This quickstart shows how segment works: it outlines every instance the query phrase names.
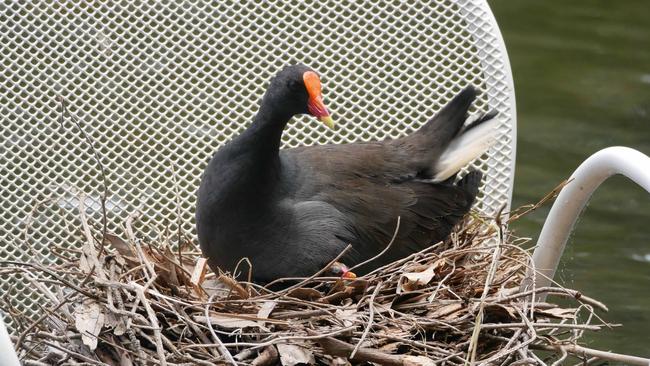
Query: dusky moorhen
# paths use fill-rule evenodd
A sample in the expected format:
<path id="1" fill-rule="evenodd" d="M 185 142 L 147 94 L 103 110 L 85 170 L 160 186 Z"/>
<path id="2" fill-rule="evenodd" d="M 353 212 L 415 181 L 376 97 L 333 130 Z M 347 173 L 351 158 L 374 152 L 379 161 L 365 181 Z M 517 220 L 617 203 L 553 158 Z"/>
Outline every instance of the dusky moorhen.
<path id="1" fill-rule="evenodd" d="M 340 260 L 350 266 L 380 253 L 389 242 L 400 216 L 400 227 L 395 241 L 387 253 L 371 263 L 366 270 L 407 255 L 446 238 L 454 226 L 470 209 L 478 192 L 481 173 L 473 170 L 455 184 L 454 177 L 463 166 L 485 152 L 494 140 L 495 114 L 489 112 L 463 128 L 469 109 L 478 92 L 472 87 L 466 88 L 417 131 L 399 139 L 374 142 L 303 147 L 280 150 L 281 138 L 285 126 L 293 116 L 309 113 L 332 128 L 333 122 L 323 102 L 319 75 L 304 65 L 293 65 L 285 68 L 271 81 L 250 127 L 215 153 L 203 174 L 197 198 L 196 221 L 200 246 L 212 269 L 232 270 L 242 257 L 247 257 L 253 265 L 253 277 L 256 282 L 265 283 L 281 277 L 302 277 L 312 275 L 333 259 L 350 243 L 354 247 Z"/>

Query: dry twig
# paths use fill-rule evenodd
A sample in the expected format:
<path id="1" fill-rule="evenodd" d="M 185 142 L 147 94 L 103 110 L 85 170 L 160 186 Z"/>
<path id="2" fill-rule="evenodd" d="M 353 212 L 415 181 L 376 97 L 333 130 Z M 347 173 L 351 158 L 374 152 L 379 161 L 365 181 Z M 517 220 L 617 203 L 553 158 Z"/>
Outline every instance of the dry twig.
<path id="1" fill-rule="evenodd" d="M 576 345 L 585 332 L 611 326 L 600 319 L 593 309 L 606 311 L 605 305 L 574 290 L 555 287 L 536 288 L 518 292 L 531 264 L 530 254 L 520 246 L 526 242 L 507 233 L 498 221 L 470 219 L 457 228 L 450 241 L 437 244 L 389 264 L 352 281 L 318 277 L 325 269 L 282 290 L 275 292 L 253 283 L 240 281 L 228 274 L 191 277 L 200 253 L 189 251 L 177 253 L 168 250 L 167 235 L 158 241 L 144 240 L 133 227 L 139 213 L 130 214 L 125 225 L 125 240 L 111 234 L 106 252 L 96 253 L 90 249 L 94 235 L 84 213 L 80 217 L 83 235 L 77 250 L 60 257 L 63 265 L 47 267 L 36 262 L 0 261 L 3 276 L 23 276 L 30 267 L 29 280 L 54 304 L 35 321 L 15 310 L 9 303 L 0 304 L 23 330 L 18 347 L 25 364 L 41 366 L 43 360 L 66 358 L 71 362 L 112 366 L 118 360 L 128 360 L 134 364 L 185 364 L 208 365 L 217 363 L 267 365 L 289 358 L 325 365 L 342 356 L 352 363 L 373 362 L 391 365 L 465 365 L 467 361 L 495 364 L 561 363 L 573 356 L 584 355 L 633 363 L 646 360 L 587 349 Z M 81 332 L 70 334 L 78 326 L 65 308 L 76 313 L 90 300 L 96 316 L 83 318 L 91 322 L 104 319 L 97 334 L 98 348 L 90 349 L 84 344 Z M 576 303 L 573 308 L 534 301 L 542 293 L 564 296 Z M 542 362 L 534 352 L 537 348 L 554 354 Z M 494 246 L 494 233 L 499 233 L 501 242 Z M 93 266 L 79 266 L 82 257 Z M 580 311 L 587 311 L 589 316 L 581 317 Z"/>

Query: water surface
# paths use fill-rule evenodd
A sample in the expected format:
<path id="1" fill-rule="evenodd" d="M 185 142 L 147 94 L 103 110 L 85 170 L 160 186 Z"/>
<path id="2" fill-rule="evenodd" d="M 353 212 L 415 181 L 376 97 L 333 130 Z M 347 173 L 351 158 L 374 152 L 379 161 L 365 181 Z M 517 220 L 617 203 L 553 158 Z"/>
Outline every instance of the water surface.
<path id="1" fill-rule="evenodd" d="M 613 145 L 629 146 L 650 155 L 650 3 L 646 0 L 629 1 L 489 0 L 507 45 L 514 76 L 518 111 L 518 146 L 514 198 L 514 206 L 534 202 L 565 178 L 587 157 L 598 150 Z M 604 316 L 607 321 L 623 324 L 622 328 L 603 331 L 587 339 L 587 346 L 650 357 L 650 195 L 626 179 L 617 177 L 607 181 L 596 193 L 578 224 L 563 258 L 557 278 L 564 284 L 605 302 L 611 310 Z M 549 205 L 515 223 L 514 228 L 519 234 L 536 238 L 550 208 Z"/>

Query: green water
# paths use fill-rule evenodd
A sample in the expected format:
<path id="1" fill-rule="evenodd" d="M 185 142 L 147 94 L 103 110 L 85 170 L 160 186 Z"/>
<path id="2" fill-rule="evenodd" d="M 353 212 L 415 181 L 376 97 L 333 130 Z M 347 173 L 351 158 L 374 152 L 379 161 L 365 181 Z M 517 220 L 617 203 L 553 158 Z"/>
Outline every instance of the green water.
<path id="1" fill-rule="evenodd" d="M 629 146 L 650 155 L 650 2 L 646 0 L 631 1 L 563 0 L 489 0 L 506 42 L 514 75 L 518 112 L 518 145 L 514 200 L 515 206 L 535 201 L 569 175 L 590 154 L 602 148 L 615 145 Z M 604 319 L 624 327 L 603 331 L 588 338 L 587 346 L 650 357 L 650 195 L 626 179 L 615 176 L 600 187 L 580 220 L 563 258 L 558 277 L 562 283 L 603 301 L 611 308 Z M 550 204 L 516 223 L 514 227 L 519 234 L 536 238 L 549 210 Z"/>

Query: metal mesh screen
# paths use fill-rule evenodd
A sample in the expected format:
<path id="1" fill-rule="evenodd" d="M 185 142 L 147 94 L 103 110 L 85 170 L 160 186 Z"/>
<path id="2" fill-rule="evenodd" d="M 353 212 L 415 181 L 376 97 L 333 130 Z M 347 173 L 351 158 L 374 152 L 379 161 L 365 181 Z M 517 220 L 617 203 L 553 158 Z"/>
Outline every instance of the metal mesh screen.
<path id="1" fill-rule="evenodd" d="M 142 209 L 141 229 L 154 232 L 176 224 L 179 211 L 184 232 L 193 235 L 194 194 L 202 171 L 214 150 L 244 129 L 253 116 L 267 81 L 282 67 L 293 60 L 306 63 L 321 73 L 326 101 L 340 127 L 331 132 L 309 117 L 291 122 L 284 136 L 284 146 L 375 140 L 398 137 L 415 130 L 467 84 L 474 84 L 483 91 L 474 111 L 499 110 L 501 139 L 488 155 L 473 165 L 488 173 L 479 208 L 488 214 L 509 203 L 513 170 L 515 111 L 510 69 L 498 29 L 486 2 L 477 0 L 394 1 L 376 2 L 325 0 L 256 2 L 206 1 L 153 2 L 109 1 L 83 2 L 34 1 L 3 1 L 0 5 L 0 101 L 3 123 L 0 139 L 1 194 L 0 260 L 26 260 L 37 255 L 55 263 L 50 246 L 74 243 L 80 232 L 75 224 L 81 191 L 93 225 L 100 226 L 99 198 L 103 185 L 91 151 L 82 134 L 69 121 L 60 126 L 56 95 L 63 95 L 100 155 L 107 173 L 109 229 L 117 232 L 128 213 Z M 19 311 L 37 312 L 39 300 L 24 281 L 10 281 L 2 277 L 0 287 L 5 299 Z"/>

